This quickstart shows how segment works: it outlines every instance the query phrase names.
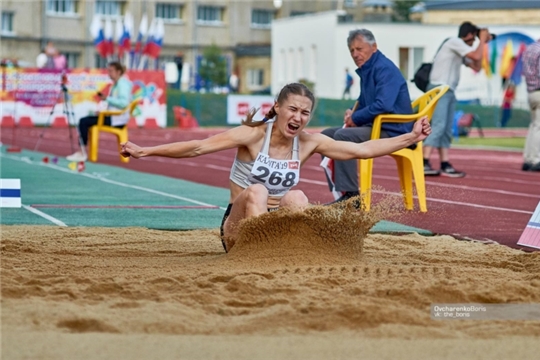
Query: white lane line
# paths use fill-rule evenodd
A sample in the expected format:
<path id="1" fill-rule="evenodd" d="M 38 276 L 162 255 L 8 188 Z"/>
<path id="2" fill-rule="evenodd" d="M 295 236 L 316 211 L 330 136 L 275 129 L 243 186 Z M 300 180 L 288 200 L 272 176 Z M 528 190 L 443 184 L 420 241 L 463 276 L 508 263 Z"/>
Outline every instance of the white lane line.
<path id="1" fill-rule="evenodd" d="M 426 185 L 431 185 L 441 187 L 459 189 L 464 190 L 484 192 L 500 194 L 516 196 L 527 197 L 535 196 L 537 194 L 514 192 L 503 190 L 493 189 L 489 189 L 474 187 L 463 185 L 457 185 L 444 183 L 444 184 L 436 182 L 430 181 L 426 181 Z M 394 180 L 398 181 L 400 179 L 397 177 L 381 175 L 374 175 L 373 177 L 375 178 L 389 180 Z"/>
<path id="2" fill-rule="evenodd" d="M 66 169 L 57 165 L 52 164 L 36 163 L 27 158 L 20 158 L 13 156 L 8 156 L 0 153 L 0 156 L 9 158 L 13 160 L 24 162 L 33 165 L 45 166 L 46 167 L 73 175 L 78 175 L 87 177 L 92 179 L 101 181 L 119 186 L 130 188 L 151 193 L 167 197 L 181 200 L 200 205 L 209 206 L 218 206 L 216 205 L 198 201 L 194 199 L 184 197 L 175 195 L 152 189 L 139 186 L 116 181 L 82 172 L 81 173 Z M 223 207 L 218 207 L 223 210 L 227 210 Z"/>
<path id="3" fill-rule="evenodd" d="M 23 203 L 22 207 L 31 212 L 46 219 L 59 226 L 66 227 L 68 226 L 65 223 L 60 220 L 30 206 L 24 205 Z"/>
<path id="4" fill-rule="evenodd" d="M 532 214 L 532 212 L 523 210 L 505 208 L 469 203 L 441 199 L 431 198 L 427 197 L 428 201 L 444 203 L 465 206 L 479 208 L 521 213 Z M 165 196 L 176 198 L 206 206 L 214 206 L 216 205 L 198 202 L 190 199 L 179 197 L 175 195 L 163 193 L 152 189 L 140 188 L 140 190 L 152 192 Z M 86 174 L 87 173 L 76 173 L 70 170 L 59 167 L 57 169 L 69 173 L 83 175 L 107 182 L 115 183 L 114 181 Z M 326 182 L 303 178 L 299 181 L 327 187 L 328 186 Z M 199 167 L 202 165 L 195 162 L 183 161 L 182 164 L 195 167 Z M 377 193 L 388 194 L 401 197 L 402 193 L 398 193 L 379 191 L 373 191 L 373 193 Z M 476 191 L 496 192 L 497 191 L 478 188 L 467 187 L 469 190 Z M 151 161 L 166 162 L 170 162 L 170 159 L 155 158 L 153 159 L 145 159 Z M 435 185 L 446 187 L 455 187 L 456 185 L 433 183 Z M 123 186 L 139 189 L 139 187 L 137 186 L 125 184 Z M 223 168 L 217 170 L 230 171 L 230 168 Z M 522 196 L 530 197 L 532 194 L 523 194 Z M 52 167 L 53 166 L 39 163 L 39 165 Z M 224 210 L 226 209 L 220 206 L 220 209 Z M 393 177 L 387 177 L 393 179 L 398 179 Z"/>

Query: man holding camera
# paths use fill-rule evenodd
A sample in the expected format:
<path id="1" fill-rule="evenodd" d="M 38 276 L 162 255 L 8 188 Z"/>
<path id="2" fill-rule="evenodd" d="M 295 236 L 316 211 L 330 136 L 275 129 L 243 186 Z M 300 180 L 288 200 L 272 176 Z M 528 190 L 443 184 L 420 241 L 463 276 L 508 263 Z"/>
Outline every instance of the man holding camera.
<path id="1" fill-rule="evenodd" d="M 426 176 L 436 176 L 440 175 L 459 178 L 464 177 L 466 173 L 455 170 L 449 161 L 449 150 L 452 138 L 452 130 L 456 103 L 455 90 L 459 82 L 461 66 L 462 64 L 480 72 L 484 46 L 493 36 L 485 29 L 481 29 L 470 22 L 463 22 L 459 28 L 458 37 L 451 37 L 442 44 L 434 59 L 427 91 L 441 85 L 448 85 L 449 89 L 439 100 L 434 112 L 431 123 L 432 132 L 424 142 L 423 154 L 424 160 L 424 172 Z M 437 148 L 439 152 L 439 158 L 441 163 L 440 170 L 432 168 L 429 161 L 433 148 Z M 477 47 L 473 48 L 476 37 L 480 39 Z"/>

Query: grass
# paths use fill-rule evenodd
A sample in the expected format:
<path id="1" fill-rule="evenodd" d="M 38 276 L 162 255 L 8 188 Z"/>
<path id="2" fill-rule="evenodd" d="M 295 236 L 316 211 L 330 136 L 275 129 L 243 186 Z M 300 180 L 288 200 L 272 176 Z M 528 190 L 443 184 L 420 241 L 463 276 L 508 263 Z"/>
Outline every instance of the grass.
<path id="1" fill-rule="evenodd" d="M 460 137 L 457 141 L 455 138 L 453 144 L 462 146 L 495 147 L 514 148 L 523 149 L 525 142 L 525 137 L 496 138 L 478 138 Z"/>

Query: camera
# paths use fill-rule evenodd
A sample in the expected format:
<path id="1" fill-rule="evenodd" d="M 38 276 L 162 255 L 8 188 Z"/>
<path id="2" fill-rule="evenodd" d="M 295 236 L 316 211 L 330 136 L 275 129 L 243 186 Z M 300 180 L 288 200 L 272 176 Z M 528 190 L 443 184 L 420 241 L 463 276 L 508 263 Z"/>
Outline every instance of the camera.
<path id="1" fill-rule="evenodd" d="M 476 32 L 475 36 L 479 38 L 479 34 L 481 30 L 485 30 L 488 31 L 489 37 L 488 36 L 488 41 L 490 41 L 496 39 L 496 35 L 494 34 L 489 33 L 488 29 L 486 28 L 481 28 L 481 29 L 479 28 Z"/>

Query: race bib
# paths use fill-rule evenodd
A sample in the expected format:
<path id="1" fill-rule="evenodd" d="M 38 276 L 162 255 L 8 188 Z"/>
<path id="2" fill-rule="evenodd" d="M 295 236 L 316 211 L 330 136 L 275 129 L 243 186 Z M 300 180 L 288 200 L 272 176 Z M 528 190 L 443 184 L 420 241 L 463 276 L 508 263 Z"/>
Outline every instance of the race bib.
<path id="1" fill-rule="evenodd" d="M 300 160 L 279 160 L 270 158 L 269 156 L 263 153 L 259 153 L 255 161 L 251 172 L 248 178 L 252 184 L 263 184 L 268 190 L 270 196 L 283 196 L 294 186 L 298 184 L 299 180 L 300 164 Z"/>

